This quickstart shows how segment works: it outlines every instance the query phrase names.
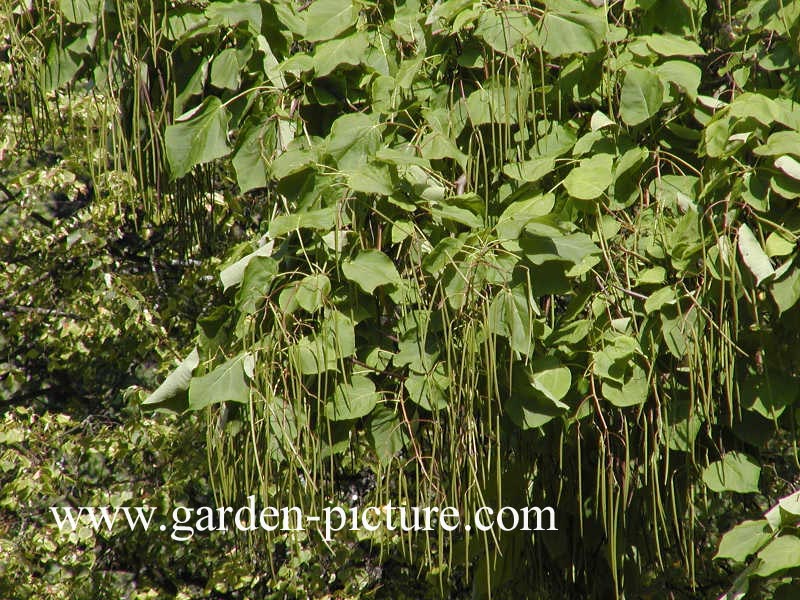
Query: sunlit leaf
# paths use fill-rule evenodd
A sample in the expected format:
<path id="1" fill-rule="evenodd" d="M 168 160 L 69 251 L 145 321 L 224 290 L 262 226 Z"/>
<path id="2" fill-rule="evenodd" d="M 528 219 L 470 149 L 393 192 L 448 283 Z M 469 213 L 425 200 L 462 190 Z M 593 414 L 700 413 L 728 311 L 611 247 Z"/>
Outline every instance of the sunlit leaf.
<path id="1" fill-rule="evenodd" d="M 756 285 L 760 285 L 765 280 L 773 276 L 775 272 L 769 258 L 762 248 L 752 231 L 744 222 L 739 228 L 738 233 L 738 247 L 745 264 L 756 279 Z"/>
<path id="2" fill-rule="evenodd" d="M 306 12 L 306 24 L 305 39 L 310 42 L 315 42 L 329 40 L 336 37 L 341 33 L 356 23 L 357 10 L 352 0 L 313 0 Z"/>
<path id="3" fill-rule="evenodd" d="M 763 578 L 783 570 L 795 568 L 800 566 L 800 538 L 794 535 L 784 535 L 773 540 L 758 553 L 760 563 L 755 573 Z"/>
<path id="4" fill-rule="evenodd" d="M 173 179 L 180 178 L 189 172 L 194 166 L 207 163 L 228 154 L 231 150 L 227 142 L 227 125 L 229 116 L 218 97 L 210 96 L 204 100 L 200 106 L 184 114 L 173 124 L 167 127 L 165 133 L 166 154 L 170 165 Z"/>
<path id="5" fill-rule="evenodd" d="M 553 56 L 560 56 L 579 53 L 589 53 L 598 49 L 605 35 L 606 21 L 601 14 L 593 12 L 573 12 L 547 11 L 541 21 L 539 31 L 544 51 Z"/>
<path id="6" fill-rule="evenodd" d="M 724 492 L 729 491 L 741 493 L 759 492 L 758 484 L 761 468 L 748 456 L 739 452 L 730 452 L 721 459 L 710 464 L 702 471 L 702 478 L 708 488 L 715 492 Z"/>
<path id="7" fill-rule="evenodd" d="M 375 386 L 369 377 L 353 374 L 348 381 L 340 383 L 335 389 L 333 399 L 326 404 L 325 411 L 327 417 L 333 421 L 356 419 L 368 415 L 376 405 L 380 397 L 376 391 Z"/>
<path id="8" fill-rule="evenodd" d="M 727 558 L 740 563 L 745 561 L 747 557 L 755 553 L 772 537 L 766 519 L 759 520 L 745 520 L 726 533 L 721 540 L 715 558 Z"/>
<path id="9" fill-rule="evenodd" d="M 366 293 L 371 294 L 377 287 L 389 284 L 399 284 L 400 276 L 394 264 L 388 256 L 377 250 L 366 250 L 358 253 L 355 258 L 345 261 L 342 265 L 342 271 L 348 279 L 358 284 Z"/>
<path id="10" fill-rule="evenodd" d="M 370 439 L 374 450 L 382 464 L 386 464 L 407 444 L 409 440 L 405 424 L 401 422 L 393 410 L 383 406 L 377 406 L 372 413 L 369 428 Z"/>
<path id="11" fill-rule="evenodd" d="M 685 56 L 704 55 L 705 51 L 701 46 L 692 40 L 688 40 L 673 34 L 655 34 L 646 36 L 645 40 L 650 49 L 663 56 Z"/>
<path id="12" fill-rule="evenodd" d="M 214 404 L 225 402 L 248 403 L 250 395 L 250 387 L 245 377 L 244 367 L 246 354 L 240 354 L 218 366 L 206 375 L 192 378 L 189 388 L 189 409 L 198 410 Z"/>
<path id="13" fill-rule="evenodd" d="M 564 187 L 571 196 L 584 200 L 590 200 L 600 197 L 612 182 L 612 175 L 613 157 L 608 154 L 597 154 L 589 158 L 581 160 L 580 165 L 572 170 L 563 181 Z"/>
<path id="14" fill-rule="evenodd" d="M 620 116 L 625 123 L 632 126 L 641 124 L 656 115 L 663 102 L 663 86 L 657 74 L 650 70 L 637 67 L 629 67 L 625 70 L 620 99 Z"/>
<path id="15" fill-rule="evenodd" d="M 149 405 L 153 408 L 157 408 L 161 405 L 169 406 L 177 403 L 178 407 L 186 401 L 190 382 L 192 378 L 192 374 L 199 364 L 199 355 L 196 346 L 192 351 L 180 364 L 176 369 L 172 371 L 157 389 L 141 403 L 145 405 Z"/>
<path id="16" fill-rule="evenodd" d="M 783 155 L 776 159 L 774 163 L 776 168 L 780 169 L 784 173 L 793 179 L 800 180 L 800 162 L 788 155 Z"/>

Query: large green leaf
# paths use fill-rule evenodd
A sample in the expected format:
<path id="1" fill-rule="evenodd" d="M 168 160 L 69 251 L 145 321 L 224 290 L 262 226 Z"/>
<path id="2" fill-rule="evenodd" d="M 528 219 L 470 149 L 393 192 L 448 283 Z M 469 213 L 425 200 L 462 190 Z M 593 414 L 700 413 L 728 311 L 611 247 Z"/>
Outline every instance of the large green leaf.
<path id="1" fill-rule="evenodd" d="M 40 73 L 40 81 L 45 90 L 49 91 L 53 91 L 70 82 L 71 82 L 80 69 L 82 62 L 68 50 L 53 42 L 50 46 Z"/>
<path id="2" fill-rule="evenodd" d="M 166 33 L 167 39 L 174 41 L 188 36 L 190 32 L 195 31 L 202 30 L 203 26 L 208 25 L 208 18 L 196 8 L 192 7 L 182 7 L 171 12 L 167 20 Z"/>
<path id="3" fill-rule="evenodd" d="M 758 553 L 760 563 L 755 573 L 763 578 L 784 570 L 800 567 L 800 538 L 794 535 L 784 535 L 773 540 Z"/>
<path id="4" fill-rule="evenodd" d="M 795 305 L 800 299 L 800 269 L 795 267 L 790 269 L 787 275 L 779 280 L 774 282 L 771 287 L 771 294 L 781 314 Z"/>
<path id="5" fill-rule="evenodd" d="M 726 533 L 721 539 L 718 550 L 714 558 L 727 558 L 742 563 L 751 555 L 756 553 L 772 536 L 766 519 L 759 520 L 745 520 Z"/>
<path id="6" fill-rule="evenodd" d="M 526 236 L 521 239 L 521 248 L 526 258 L 535 265 L 540 265 L 549 261 L 563 261 L 578 265 L 584 261 L 587 257 L 598 254 L 602 251 L 594 243 L 586 233 L 575 233 L 568 235 L 547 237 L 541 236 Z"/>
<path id="7" fill-rule="evenodd" d="M 371 379 L 363 375 L 353 374 L 348 382 L 343 382 L 337 385 L 333 398 L 327 402 L 325 409 L 326 416 L 333 421 L 358 419 L 369 414 L 375 407 L 380 398 L 380 394 L 376 392 L 375 386 Z"/>
<path id="8" fill-rule="evenodd" d="M 781 172 L 774 174 L 770 181 L 770 189 L 779 195 L 787 199 L 792 200 L 800 198 L 800 181 Z"/>
<path id="9" fill-rule="evenodd" d="M 762 248 L 759 242 L 748 225 L 743 223 L 739 228 L 738 233 L 738 247 L 745 264 L 756 279 L 756 285 L 760 285 L 765 280 L 773 276 L 775 272 L 769 258 Z"/>
<path id="10" fill-rule="evenodd" d="M 419 373 L 431 372 L 435 367 L 440 350 L 434 342 L 435 337 L 429 334 L 431 315 L 430 311 L 422 310 L 412 310 L 399 320 L 395 330 L 399 333 L 398 350 L 393 359 L 393 363 L 399 367 L 408 365 L 412 371 Z"/>
<path id="11" fill-rule="evenodd" d="M 528 293 L 525 285 L 519 284 L 510 289 L 505 288 L 496 295 L 490 306 L 486 325 L 494 334 L 506 337 L 512 350 L 526 356 L 532 353 L 534 346 L 533 332 L 538 308 Z"/>
<path id="12" fill-rule="evenodd" d="M 511 392 L 504 404 L 504 409 L 514 424 L 525 430 L 540 427 L 564 413 L 568 406 L 559 400 L 553 400 L 537 388 L 544 388 L 548 390 L 548 394 L 558 394 L 562 392 L 568 376 L 553 362 L 542 363 L 544 368 L 540 371 L 536 371 L 536 365 L 529 369 L 521 365 L 515 367 L 512 376 Z"/>
<path id="13" fill-rule="evenodd" d="M 800 162 L 788 155 L 783 155 L 774 160 L 775 167 L 781 170 L 785 174 L 795 180 L 800 180 Z"/>
<path id="14" fill-rule="evenodd" d="M 777 531 L 785 527 L 794 527 L 800 520 L 800 492 L 794 492 L 778 500 L 777 504 L 770 509 L 765 515 L 765 517 L 772 531 Z"/>
<path id="15" fill-rule="evenodd" d="M 332 347 L 328 345 L 320 338 L 316 336 L 304 336 L 297 341 L 297 343 L 290 347 L 289 354 L 293 365 L 304 375 L 318 374 L 327 371 L 336 371 L 338 368 L 338 363 L 335 351 Z"/>
<path id="16" fill-rule="evenodd" d="M 220 275 L 220 280 L 223 285 L 224 290 L 241 283 L 246 267 L 253 258 L 270 256 L 274 246 L 270 243 L 261 246 L 252 252 L 226 267 L 221 270 Z"/>
<path id="17" fill-rule="evenodd" d="M 465 243 L 463 236 L 455 237 L 446 237 L 439 242 L 433 249 L 429 251 L 423 259 L 422 264 L 423 269 L 428 273 L 432 275 L 439 275 L 442 270 L 448 265 L 453 264 Z"/>
<path id="18" fill-rule="evenodd" d="M 178 119 L 184 112 L 189 101 L 202 93 L 207 82 L 209 71 L 210 62 L 208 58 L 202 57 L 196 65 L 193 60 L 185 64 L 180 64 L 176 66 L 176 73 L 175 77 L 181 81 L 185 81 L 182 88 L 176 97 L 173 107 L 173 116 Z M 185 72 L 185 76 L 181 75 Z"/>
<path id="19" fill-rule="evenodd" d="M 530 182 L 535 182 L 552 172 L 555 166 L 555 159 L 551 156 L 542 157 L 519 163 L 514 163 L 507 165 L 503 168 L 503 172 L 514 179 Z"/>
<path id="20" fill-rule="evenodd" d="M 234 48 L 228 48 L 219 53 L 214 59 L 211 65 L 210 80 L 212 85 L 218 88 L 223 88 L 233 90 L 237 90 L 241 82 L 240 70 L 240 66 L 238 58 L 238 50 Z"/>
<path id="21" fill-rule="evenodd" d="M 356 23 L 357 11 L 352 0 L 314 0 L 306 12 L 306 25 L 305 40 L 309 42 L 318 42 L 332 39 Z"/>
<path id="22" fill-rule="evenodd" d="M 167 127 L 165 133 L 166 154 L 171 170 L 172 179 L 177 179 L 187 174 L 194 166 L 207 163 L 228 154 L 230 150 L 227 141 L 227 129 L 229 114 L 218 97 L 210 96 L 203 101 L 201 105 L 179 117 L 174 124 Z"/>
<path id="23" fill-rule="evenodd" d="M 320 338 L 328 345 L 333 348 L 337 358 L 341 358 L 351 356 L 355 353 L 356 349 L 354 329 L 354 322 L 350 317 L 339 311 L 335 310 L 331 310 L 326 316 L 323 322 L 320 334 Z"/>
<path id="24" fill-rule="evenodd" d="M 793 239 L 786 239 L 793 236 L 790 234 L 784 234 L 778 231 L 774 231 L 765 239 L 764 249 L 766 253 L 770 258 L 788 256 L 794 251 L 796 245 Z"/>
<path id="25" fill-rule="evenodd" d="M 102 8 L 104 4 L 103 0 L 59 0 L 59 9 L 66 19 L 71 22 L 79 24 L 96 23 L 101 13 Z"/>
<path id="26" fill-rule="evenodd" d="M 276 129 L 274 120 L 267 118 L 249 118 L 241 129 L 235 152 L 232 158 L 232 163 L 236 173 L 236 177 L 240 192 L 244 193 L 256 188 L 267 187 L 266 159 L 272 155 L 276 146 Z"/>
<path id="27" fill-rule="evenodd" d="M 369 426 L 369 434 L 373 448 L 381 464 L 386 464 L 409 442 L 406 425 L 400 421 L 395 412 L 390 408 L 379 405 L 373 410 Z"/>
<path id="28" fill-rule="evenodd" d="M 740 394 L 743 404 L 749 409 L 772 421 L 780 416 L 786 408 L 794 404 L 800 392 L 798 385 L 798 379 L 791 374 L 773 366 L 767 366 L 762 373 L 750 375 L 740 382 Z"/>
<path id="29" fill-rule="evenodd" d="M 709 489 L 718 493 L 729 491 L 741 493 L 759 492 L 758 484 L 760 473 L 760 466 L 746 455 L 738 452 L 730 452 L 721 460 L 711 463 L 703 470 L 702 478 Z"/>
<path id="30" fill-rule="evenodd" d="M 612 175 L 613 157 L 608 154 L 597 154 L 589 158 L 581 160 L 580 165 L 572 170 L 563 181 L 564 187 L 571 196 L 584 200 L 592 200 L 602 195 L 612 182 Z"/>
<path id="31" fill-rule="evenodd" d="M 255 312 L 267 294 L 278 271 L 278 263 L 270 257 L 264 256 L 253 256 L 244 269 L 241 284 L 236 295 L 236 307 L 243 314 L 251 314 Z"/>
<path id="32" fill-rule="evenodd" d="M 588 53 L 593 52 L 599 48 L 605 36 L 606 22 L 601 13 L 595 12 L 583 12 L 547 11 L 540 22 L 539 33 L 544 51 L 555 57 L 571 54 Z"/>
<path id="33" fill-rule="evenodd" d="M 695 441 L 703 425 L 705 420 L 702 414 L 693 408 L 689 400 L 676 398 L 672 400 L 668 409 L 670 426 L 668 444 L 670 449 L 683 452 L 693 452 L 695 447 Z"/>
<path id="34" fill-rule="evenodd" d="M 677 305 L 665 304 L 663 311 L 659 316 L 661 321 L 661 329 L 664 340 L 671 354 L 679 359 L 683 359 L 688 351 L 695 346 L 695 341 L 701 336 L 699 324 L 702 320 L 699 311 L 693 306 L 687 311 L 678 310 Z"/>
<path id="35" fill-rule="evenodd" d="M 611 380 L 604 380 L 601 387 L 602 394 L 605 399 L 613 405 L 619 407 L 625 407 L 639 405 L 646 401 L 649 393 L 649 385 L 647 373 L 640 367 L 634 363 L 627 369 L 630 373 L 622 383 Z"/>
<path id="36" fill-rule="evenodd" d="M 773 99 L 763 94 L 747 92 L 739 95 L 728 105 L 728 114 L 732 117 L 742 119 L 754 119 L 760 123 L 769 126 L 776 122 L 791 126 L 795 125 L 794 117 L 788 114 L 786 110 L 777 102 Z"/>
<path id="37" fill-rule="evenodd" d="M 632 66 L 625 69 L 620 99 L 620 116 L 625 123 L 632 126 L 640 124 L 652 118 L 658 111 L 662 105 L 664 92 L 662 83 L 657 74 L 650 70 Z"/>
<path id="38" fill-rule="evenodd" d="M 631 363 L 634 355 L 641 352 L 638 342 L 633 338 L 627 335 L 617 335 L 600 350 L 594 351 L 592 366 L 594 373 L 603 379 L 616 381 L 621 384 L 625 380 L 626 370 Z"/>
<path id="39" fill-rule="evenodd" d="M 231 1 L 215 1 L 210 3 L 205 10 L 205 14 L 210 18 L 212 25 L 220 25 L 231 27 L 243 22 L 249 22 L 253 31 L 260 31 L 262 23 L 262 13 L 261 6 L 248 0 L 233 0 Z"/>
<path id="40" fill-rule="evenodd" d="M 796 156 L 800 156 L 800 132 L 792 131 L 779 131 L 770 135 L 765 144 L 759 146 L 754 149 L 753 153 L 759 156 L 777 156 L 789 154 Z"/>
<path id="41" fill-rule="evenodd" d="M 365 32 L 358 32 L 348 36 L 318 44 L 314 53 L 314 70 L 317 77 L 327 76 L 341 65 L 359 65 L 368 49 L 369 39 Z"/>
<path id="42" fill-rule="evenodd" d="M 502 213 L 496 226 L 497 235 L 499 239 L 516 240 L 527 223 L 534 219 L 548 215 L 554 207 L 555 198 L 553 194 L 537 194 L 511 203 Z"/>
<path id="43" fill-rule="evenodd" d="M 473 230 L 482 228 L 483 222 L 480 216 L 476 214 L 472 210 L 451 204 L 441 203 L 435 203 L 430 208 L 431 214 L 440 219 L 447 219 L 465 225 Z"/>
<path id="44" fill-rule="evenodd" d="M 475 30 L 475 35 L 483 40 L 492 48 L 499 53 L 513 55 L 515 47 L 527 36 L 533 32 L 533 25 L 527 14 L 511 10 L 484 10 L 478 20 Z"/>
<path id="45" fill-rule="evenodd" d="M 440 363 L 433 371 L 424 374 L 412 373 L 407 377 L 404 386 L 408 393 L 409 398 L 424 409 L 430 411 L 440 410 L 444 408 L 448 405 L 448 396 L 446 391 L 449 386 L 450 381 Z"/>
<path id="46" fill-rule="evenodd" d="M 663 81 L 674 85 L 681 91 L 692 101 L 696 99 L 698 90 L 702 77 L 702 72 L 700 68 L 692 63 L 684 60 L 669 60 L 657 66 L 656 71 Z"/>
<path id="47" fill-rule="evenodd" d="M 294 212 L 284 215 L 280 215 L 276 217 L 270 222 L 269 229 L 269 235 L 273 239 L 294 231 L 302 229 L 310 229 L 327 231 L 333 229 L 336 223 L 337 213 L 336 208 L 331 207 L 321 209 L 298 212 Z"/>
<path id="48" fill-rule="evenodd" d="M 495 123 L 511 124 L 516 123 L 518 118 L 517 101 L 518 90 L 516 86 L 499 85 L 496 80 L 491 80 L 487 85 L 476 90 L 469 95 L 464 105 L 470 122 L 476 125 Z"/>
<path id="49" fill-rule="evenodd" d="M 346 171 L 348 185 L 352 190 L 368 194 L 376 194 L 386 196 L 390 196 L 395 190 L 389 169 L 384 165 L 378 165 L 369 163 L 353 170 Z"/>
<path id="50" fill-rule="evenodd" d="M 529 376 L 531 386 L 556 405 L 562 408 L 567 408 L 566 405 L 560 402 L 567 394 L 570 388 L 572 380 L 569 368 L 565 366 L 557 359 L 553 357 L 545 357 L 533 360 L 533 368 Z"/>
<path id="51" fill-rule="evenodd" d="M 673 34 L 653 34 L 643 38 L 651 50 L 663 56 L 686 56 L 705 55 L 704 49 L 694 41 L 688 40 Z"/>
<path id="52" fill-rule="evenodd" d="M 189 388 L 189 409 L 198 410 L 217 403 L 227 402 L 248 403 L 250 396 L 250 387 L 245 377 L 245 364 L 248 362 L 252 363 L 253 358 L 251 354 L 243 353 L 226 361 L 204 376 L 192 378 Z"/>
<path id="53" fill-rule="evenodd" d="M 316 334 L 302 337 L 297 343 L 290 347 L 289 354 L 293 364 L 302 374 L 316 374 L 328 371 L 338 371 L 341 359 L 352 356 L 356 349 L 355 342 L 354 323 L 350 318 L 338 311 L 331 311 L 323 321 L 319 330 Z"/>
<path id="54" fill-rule="evenodd" d="M 324 273 L 317 273 L 319 274 L 309 275 L 299 282 L 295 292 L 295 300 L 299 306 L 310 313 L 315 312 L 322 307 L 331 290 L 331 285 L 330 280 Z"/>
<path id="55" fill-rule="evenodd" d="M 568 124 L 563 124 L 556 122 L 552 122 L 542 136 L 538 138 L 531 150 L 531 159 L 547 157 L 558 157 L 570 151 L 575 145 L 577 138 L 574 127 Z"/>
<path id="56" fill-rule="evenodd" d="M 305 142 L 304 138 L 297 138 L 288 144 L 286 150 L 276 157 L 270 166 L 273 177 L 279 180 L 287 178 L 293 175 L 314 167 L 317 163 L 319 159 L 317 148 L 308 146 Z"/>
<path id="57" fill-rule="evenodd" d="M 199 365 L 199 355 L 196 346 L 192 351 L 180 364 L 176 369 L 171 372 L 160 386 L 141 403 L 152 408 L 159 408 L 164 407 L 178 409 L 184 407 L 187 398 L 187 394 L 194 369 Z"/>
<path id="58" fill-rule="evenodd" d="M 377 116 L 360 113 L 342 115 L 333 124 L 327 140 L 327 151 L 336 161 L 340 169 L 353 171 L 365 165 L 375 154 L 380 146 L 381 134 Z"/>
<path id="59" fill-rule="evenodd" d="M 389 284 L 399 284 L 401 280 L 400 276 L 394 264 L 386 254 L 377 250 L 366 250 L 358 253 L 357 257 L 345 261 L 342 265 L 342 270 L 346 278 L 358 284 L 367 294 L 372 294 L 377 287 Z"/>

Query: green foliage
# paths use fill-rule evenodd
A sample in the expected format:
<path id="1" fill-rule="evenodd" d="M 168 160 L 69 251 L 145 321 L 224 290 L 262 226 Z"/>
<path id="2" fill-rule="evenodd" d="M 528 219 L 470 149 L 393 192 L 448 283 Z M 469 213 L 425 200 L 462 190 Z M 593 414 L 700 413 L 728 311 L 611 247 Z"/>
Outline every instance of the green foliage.
<path id="1" fill-rule="evenodd" d="M 769 37 L 788 35 L 797 15 L 784 15 L 782 26 L 745 4 L 715 16 L 681 3 L 627 4 L 596 8 L 576 1 L 506 9 L 452 1 L 427 9 L 414 3 L 361 7 L 339 2 L 313 2 L 306 11 L 279 2 L 269 26 L 283 41 L 269 44 L 281 78 L 269 67 L 260 82 L 220 93 L 223 106 L 246 94 L 253 107 L 272 102 L 289 138 L 269 137 L 263 165 L 276 213 L 248 250 L 271 257 L 268 277 L 228 298 L 223 308 L 226 342 L 199 343 L 202 361 L 192 380 L 203 381 L 230 357 L 252 352 L 254 369 L 248 405 L 231 413 L 244 429 L 211 448 L 219 459 L 252 442 L 254 457 L 266 447 L 303 448 L 299 456 L 282 451 L 273 465 L 242 464 L 240 474 L 225 482 L 226 498 L 242 496 L 246 480 L 260 479 L 266 499 L 297 496 L 315 505 L 325 500 L 300 482 L 295 471 L 319 473 L 315 483 L 324 491 L 348 470 L 344 465 L 321 470 L 330 455 L 380 458 L 381 498 L 395 498 L 407 489 L 427 503 L 452 501 L 465 513 L 522 475 L 534 492 L 519 501 L 555 504 L 566 530 L 598 527 L 608 562 L 591 559 L 591 544 L 581 544 L 578 580 L 554 582 L 563 592 L 628 595 L 670 584 L 657 578 L 655 565 L 683 559 L 689 585 L 696 585 L 697 516 L 716 510 L 698 493 L 761 493 L 759 444 L 748 432 L 759 429 L 786 437 L 794 425 L 779 419 L 787 402 L 769 391 L 780 380 L 796 377 L 795 338 L 794 159 L 773 134 L 797 131 L 790 64 L 776 72 L 754 64 Z M 476 584 L 503 588 L 505 571 L 537 555 L 535 573 L 557 574 L 561 554 L 528 538 L 528 550 L 491 566 L 471 552 L 446 562 L 476 567 Z M 576 503 L 562 498 L 560 479 L 583 491 Z M 275 413 L 290 415 L 291 428 L 266 425 Z M 472 467 L 464 470 L 454 456 L 472 455 Z M 427 539 L 424 563 L 440 551 Z M 258 112 L 253 108 L 237 117 L 240 124 Z M 206 93 L 196 106 L 206 106 L 216 95 Z M 596 580 L 609 581 L 609 589 L 592 588 Z M 650 514 L 643 524 L 625 515 Z M 183 173 L 188 165 L 172 161 L 173 170 Z M 239 29 L 240 41 L 258 33 Z"/>
<path id="2" fill-rule="evenodd" d="M 217 158 L 227 155 L 230 151 L 226 141 L 227 122 L 226 111 L 217 97 L 209 97 L 198 107 L 182 115 L 165 132 L 165 146 L 168 160 L 172 167 L 173 176 L 177 178 L 186 175 L 194 166 L 207 163 Z"/>
<path id="3" fill-rule="evenodd" d="M 758 508 L 787 490 L 773 471 L 797 479 L 787 440 L 794 440 L 800 275 L 797 264 L 800 112 L 796 109 L 800 13 L 793 2 L 725 2 L 718 11 L 690 1 L 589 3 L 573 0 L 497 6 L 459 0 L 356 3 L 345 0 L 316 0 L 306 5 L 279 0 L 267 3 L 217 2 L 118 9 L 104 32 L 108 44 L 134 40 L 120 83 L 105 81 L 136 124 L 130 163 L 145 194 L 171 189 L 164 179 L 210 194 L 194 176 L 218 172 L 241 192 L 262 189 L 264 217 L 251 241 L 218 253 L 223 294 L 197 325 L 196 349 L 149 399 L 157 406 L 208 411 L 211 475 L 221 499 L 234 504 L 256 490 L 264 504 L 298 504 L 312 512 L 329 503 L 345 503 L 341 482 L 371 464 L 377 484 L 364 503 L 450 504 L 467 513 L 481 504 L 554 505 L 561 536 L 373 536 L 395 559 L 424 567 L 445 595 L 457 587 L 462 568 L 477 597 L 538 591 L 541 597 L 611 597 L 721 592 L 730 582 L 709 559 L 723 514 L 740 508 L 741 493 Z M 98 69 L 116 62 L 92 48 L 99 7 L 83 6 L 57 13 L 72 24 L 69 34 L 52 40 L 42 61 L 42 91 L 68 89 L 81 75 L 99 86 Z M 740 559 L 764 551 L 734 585 L 791 569 L 796 541 L 781 525 L 760 532 L 749 526 L 727 540 L 722 558 Z M 144 210 L 152 218 L 179 213 L 196 233 L 207 220 L 177 195 L 156 195 L 166 208 Z M 257 540 L 271 557 L 281 540 Z M 228 192 L 218 203 L 236 207 L 239 194 Z M 314 540 L 303 540 L 303 551 L 317 551 Z"/>
<path id="4" fill-rule="evenodd" d="M 737 525 L 722 537 L 715 559 L 726 559 L 738 565 L 749 563 L 742 571 L 726 594 L 726 598 L 741 598 L 753 592 L 773 591 L 775 598 L 789 597 L 797 591 L 794 574 L 800 566 L 800 538 L 796 527 L 800 516 L 800 495 L 796 492 L 779 500 L 765 515 L 762 519 L 745 521 Z"/>

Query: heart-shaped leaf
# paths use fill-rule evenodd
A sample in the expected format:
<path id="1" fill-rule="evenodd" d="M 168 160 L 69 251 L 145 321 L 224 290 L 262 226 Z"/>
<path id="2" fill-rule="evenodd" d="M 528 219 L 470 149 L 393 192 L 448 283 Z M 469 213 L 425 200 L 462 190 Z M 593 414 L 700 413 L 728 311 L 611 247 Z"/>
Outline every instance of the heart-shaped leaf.
<path id="1" fill-rule="evenodd" d="M 198 410 L 217 403 L 227 402 L 248 403 L 250 388 L 245 378 L 245 359 L 249 356 L 244 353 L 222 363 L 205 376 L 192 378 L 189 388 L 189 409 Z"/>
<path id="2" fill-rule="evenodd" d="M 227 155 L 231 150 L 227 142 L 227 127 L 229 115 L 219 98 L 211 96 L 203 101 L 201 105 L 178 118 L 175 123 L 167 127 L 165 133 L 166 156 L 170 166 L 172 179 L 177 179 L 187 174 L 194 166 L 207 163 Z"/>
<path id="3" fill-rule="evenodd" d="M 358 419 L 369 414 L 375 407 L 381 395 L 376 392 L 375 386 L 370 378 L 362 375 L 353 374 L 348 382 L 343 382 L 337 385 L 333 398 L 326 404 L 325 411 L 327 417 L 333 421 Z"/>
<path id="4" fill-rule="evenodd" d="M 620 116 L 625 123 L 632 126 L 641 124 L 653 117 L 662 106 L 664 93 L 663 86 L 657 74 L 650 70 L 637 67 L 629 67 L 625 70 L 620 99 Z"/>
<path id="5" fill-rule="evenodd" d="M 568 193 L 575 198 L 586 200 L 590 200 L 600 197 L 612 182 L 612 172 L 613 160 L 610 154 L 597 154 L 589 158 L 582 160 L 579 166 L 573 169 L 563 181 L 564 186 Z"/>
<path id="6" fill-rule="evenodd" d="M 732 452 L 725 455 L 723 459 L 712 463 L 703 470 L 702 478 L 708 488 L 715 492 L 724 492 L 729 491 L 741 493 L 759 492 L 758 484 L 761 468 L 751 458 L 741 452 Z"/>
<path id="7" fill-rule="evenodd" d="M 357 284 L 368 294 L 372 294 L 377 287 L 389 284 L 399 284 L 401 279 L 396 267 L 387 255 L 377 250 L 366 250 L 359 253 L 355 258 L 345 261 L 342 265 L 342 270 L 346 278 Z"/>

